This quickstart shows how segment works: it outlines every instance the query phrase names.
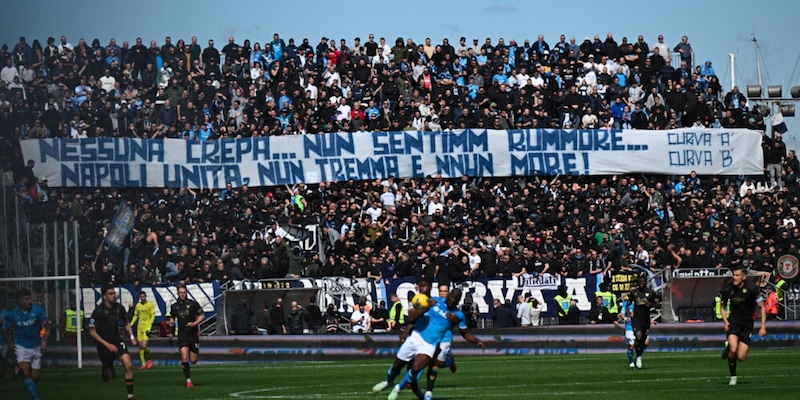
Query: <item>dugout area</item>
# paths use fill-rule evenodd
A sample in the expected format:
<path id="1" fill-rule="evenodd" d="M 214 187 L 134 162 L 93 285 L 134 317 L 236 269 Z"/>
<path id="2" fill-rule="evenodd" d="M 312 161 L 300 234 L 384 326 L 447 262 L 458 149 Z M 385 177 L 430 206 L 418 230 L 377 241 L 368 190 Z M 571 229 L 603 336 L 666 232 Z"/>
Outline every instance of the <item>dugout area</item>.
<path id="1" fill-rule="evenodd" d="M 284 311 L 287 312 L 292 301 L 297 301 L 300 305 L 304 307 L 308 305 L 310 298 L 314 297 L 319 305 L 320 303 L 321 288 L 317 287 L 305 287 L 303 288 L 291 287 L 287 284 L 285 285 L 280 281 L 262 282 L 262 289 L 233 290 L 224 291 L 217 308 L 217 335 L 227 335 L 229 329 L 231 316 L 237 305 L 244 299 L 247 303 L 249 308 L 254 314 L 263 309 L 266 302 L 271 306 L 280 298 L 282 298 Z"/>

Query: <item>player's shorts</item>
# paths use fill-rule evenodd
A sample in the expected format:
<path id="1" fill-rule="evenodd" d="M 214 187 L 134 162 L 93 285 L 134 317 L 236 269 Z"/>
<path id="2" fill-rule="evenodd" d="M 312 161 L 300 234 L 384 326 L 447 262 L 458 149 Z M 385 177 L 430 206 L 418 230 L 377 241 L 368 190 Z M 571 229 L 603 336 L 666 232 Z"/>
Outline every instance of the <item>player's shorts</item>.
<path id="1" fill-rule="evenodd" d="M 635 336 L 633 330 L 627 330 L 626 328 L 625 332 L 625 336 L 626 342 L 628 345 L 633 345 L 635 341 Z"/>
<path id="2" fill-rule="evenodd" d="M 639 332 L 639 331 L 643 332 L 645 336 L 649 334 L 650 322 L 649 318 L 648 320 L 644 321 L 635 321 L 637 320 L 632 321 L 632 326 L 634 333 Z"/>
<path id="3" fill-rule="evenodd" d="M 37 370 L 41 370 L 41 365 L 42 353 L 40 347 L 31 348 L 27 348 L 16 344 L 15 349 L 16 359 L 17 363 L 30 363 L 32 369 Z"/>
<path id="4" fill-rule="evenodd" d="M 730 335 L 734 335 L 738 337 L 740 343 L 750 345 L 753 329 L 753 325 L 748 325 L 730 324 L 729 329 L 726 333 L 726 336 Z"/>
<path id="5" fill-rule="evenodd" d="M 445 362 L 448 358 L 452 358 L 452 353 L 451 346 L 452 342 L 449 341 L 445 342 L 440 342 L 438 347 L 439 347 L 437 358 L 438 361 Z"/>
<path id="6" fill-rule="evenodd" d="M 117 342 L 111 342 L 116 345 L 117 350 L 116 353 L 109 351 L 106 347 L 101 344 L 96 344 L 96 346 L 101 363 L 104 366 L 108 366 L 113 365 L 114 361 L 118 359 L 125 354 L 129 354 L 128 349 L 125 343 L 121 339 Z"/>
<path id="7" fill-rule="evenodd" d="M 191 336 L 185 337 L 178 335 L 178 349 L 182 348 L 187 347 L 191 353 L 199 353 L 199 336 Z"/>
<path id="8" fill-rule="evenodd" d="M 152 329 L 152 325 L 146 329 L 144 329 L 137 327 L 137 333 L 136 335 L 137 341 L 149 341 L 150 339 L 150 334 Z"/>
<path id="9" fill-rule="evenodd" d="M 417 331 L 413 331 L 401 346 L 397 353 L 396 357 L 405 362 L 411 361 L 417 354 L 425 354 L 432 358 L 436 350 L 437 346 L 433 344 L 427 343 Z"/>

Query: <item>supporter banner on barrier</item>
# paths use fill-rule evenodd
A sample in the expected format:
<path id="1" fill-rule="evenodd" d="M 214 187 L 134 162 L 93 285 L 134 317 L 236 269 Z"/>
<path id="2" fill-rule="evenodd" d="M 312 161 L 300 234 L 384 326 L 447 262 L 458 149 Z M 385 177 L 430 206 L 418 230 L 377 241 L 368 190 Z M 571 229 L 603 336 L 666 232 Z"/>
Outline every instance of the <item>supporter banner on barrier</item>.
<path id="1" fill-rule="evenodd" d="M 228 181 L 234 185 L 267 186 L 349 180 L 368 180 L 389 177 L 421 177 L 437 174 L 447 177 L 471 176 L 490 177 L 525 175 L 605 175 L 629 173 L 687 174 L 694 169 L 698 174 L 733 175 L 762 173 L 763 155 L 759 150 L 762 138 L 760 132 L 743 129 L 685 129 L 664 131 L 618 130 L 467 130 L 451 132 L 427 132 L 417 131 L 341 133 L 196 141 L 174 139 L 152 140 L 110 138 L 67 139 L 33 139 L 20 142 L 24 158 L 36 161 L 34 173 L 53 187 L 166 187 L 223 188 Z"/>
<path id="2" fill-rule="evenodd" d="M 517 277 L 517 285 L 522 289 L 556 290 L 560 284 L 560 278 L 547 273 L 534 276 L 530 274 L 524 274 Z"/>
<path id="3" fill-rule="evenodd" d="M 117 301 L 127 309 L 138 301 L 140 292 L 144 291 L 147 295 L 147 300 L 155 303 L 156 323 L 160 323 L 169 311 L 169 307 L 178 300 L 177 286 L 145 286 L 139 287 L 132 285 L 121 285 L 117 287 Z M 188 298 L 195 300 L 201 306 L 206 317 L 211 317 L 216 313 L 217 301 L 221 292 L 218 282 L 208 283 L 187 284 Z M 82 307 L 87 318 L 90 317 L 95 308 L 102 300 L 100 288 L 84 287 L 82 291 Z"/>
<path id="4" fill-rule="evenodd" d="M 545 317 L 556 316 L 552 303 L 559 286 L 565 286 L 569 294 L 578 301 L 578 307 L 585 315 L 589 311 L 600 281 L 596 274 L 580 278 L 572 278 L 554 277 L 548 274 L 539 284 L 531 284 L 537 280 L 517 278 L 508 279 L 502 278 L 482 279 L 457 284 L 463 291 L 462 304 L 469 293 L 482 318 L 489 318 L 492 313 L 493 299 L 499 299 L 504 303 L 508 298 L 514 305 L 518 295 L 529 293 L 542 304 L 541 315 Z M 387 301 L 387 306 L 391 305 L 390 296 L 394 293 L 407 305 L 417 292 L 415 278 L 409 278 L 381 281 L 370 279 L 325 278 L 316 280 L 317 286 L 321 288 L 319 306 L 324 309 L 330 303 L 336 304 L 338 310 L 344 313 L 353 312 L 361 297 L 365 297 L 371 302 L 377 303 L 382 300 Z M 286 289 L 304 287 L 300 284 L 287 285 Z M 249 287 L 255 290 L 266 283 L 259 283 Z M 434 281 L 434 295 L 437 286 Z M 241 289 L 248 290 L 248 286 Z"/>

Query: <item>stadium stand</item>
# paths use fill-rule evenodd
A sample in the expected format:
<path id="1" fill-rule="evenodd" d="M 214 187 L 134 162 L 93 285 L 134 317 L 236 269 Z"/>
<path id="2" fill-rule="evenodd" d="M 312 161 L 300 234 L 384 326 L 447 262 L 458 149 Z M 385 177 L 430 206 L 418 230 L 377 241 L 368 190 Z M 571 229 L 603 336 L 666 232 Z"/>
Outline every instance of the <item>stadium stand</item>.
<path id="1" fill-rule="evenodd" d="M 82 283 L 86 284 L 201 282 L 272 278 L 294 275 L 389 279 L 422 276 L 450 281 L 548 271 L 557 275 L 612 274 L 636 265 L 649 270 L 728 267 L 741 264 L 773 273 L 778 256 L 797 251 L 799 243 L 797 159 L 767 135 L 763 143 L 764 158 L 781 165 L 780 177 L 635 175 L 613 176 L 523 176 L 487 179 L 483 177 L 399 179 L 389 176 L 373 181 L 346 181 L 284 187 L 228 187 L 222 190 L 179 188 L 139 189 L 51 188 L 34 174 L 32 161 L 22 159 L 19 142 L 25 139 L 106 137 L 197 140 L 335 132 L 485 128 L 670 129 L 684 127 L 738 127 L 765 130 L 762 114 L 735 88 L 725 93 L 708 60 L 701 66 L 659 55 L 643 41 L 600 40 L 506 43 L 502 40 L 429 46 L 401 37 L 382 47 L 371 36 L 365 42 L 322 38 L 317 44 L 289 39 L 287 44 L 276 34 L 270 43 L 236 42 L 232 37 L 222 49 L 168 38 L 163 43 L 79 41 L 73 46 L 66 38 L 26 41 L 0 48 L 0 125 L 2 166 L 13 178 L 13 192 L 21 217 L 31 222 L 79 221 Z M 136 208 L 135 230 L 121 251 L 102 248 L 103 234 L 123 198 Z M 317 225 L 322 232 L 326 258 L 307 252 L 296 252 L 284 238 L 288 226 Z"/>

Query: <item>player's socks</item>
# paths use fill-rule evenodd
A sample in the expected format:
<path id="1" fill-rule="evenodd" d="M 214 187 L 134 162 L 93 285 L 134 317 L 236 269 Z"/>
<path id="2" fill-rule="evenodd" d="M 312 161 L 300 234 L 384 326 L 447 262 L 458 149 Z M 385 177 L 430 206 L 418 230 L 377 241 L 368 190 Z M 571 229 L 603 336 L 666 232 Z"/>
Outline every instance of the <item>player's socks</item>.
<path id="1" fill-rule="evenodd" d="M 409 369 L 403 376 L 403 377 L 397 386 L 399 386 L 401 390 L 411 383 L 411 372 Z"/>
<path id="2" fill-rule="evenodd" d="M 438 370 L 435 368 L 430 368 L 428 369 L 427 378 L 427 390 L 428 392 L 432 392 L 435 382 L 436 379 L 438 375 Z"/>
<path id="3" fill-rule="evenodd" d="M 125 379 L 126 388 L 127 392 L 129 398 L 133 396 L 134 386 L 134 379 L 132 378 L 130 379 Z"/>
<path id="4" fill-rule="evenodd" d="M 139 349 L 139 351 L 138 351 L 142 367 L 146 365 L 146 358 L 145 349 Z"/>
<path id="5" fill-rule="evenodd" d="M 403 370 L 396 370 L 392 367 L 391 366 L 387 372 L 387 376 L 386 380 L 389 384 L 393 383 L 396 378 L 400 373 Z"/>
<path id="6" fill-rule="evenodd" d="M 731 377 L 732 376 L 736 376 L 737 360 L 736 358 L 728 358 L 728 364 Z"/>
<path id="7" fill-rule="evenodd" d="M 449 367 L 451 373 L 456 373 L 457 369 L 457 365 L 454 358 L 453 357 L 449 357 L 445 362 L 445 366 Z"/>
<path id="8" fill-rule="evenodd" d="M 449 357 L 444 361 L 443 366 L 444 367 L 449 367 L 455 363 L 454 358 L 450 357 Z"/>
<path id="9" fill-rule="evenodd" d="M 394 381 L 401 371 L 401 369 L 395 370 L 391 365 L 387 371 L 386 380 L 378 383 L 373 386 L 372 391 L 375 392 L 379 392 L 392 385 Z"/>
<path id="10" fill-rule="evenodd" d="M 722 359 L 728 359 L 729 347 L 729 343 L 726 339 L 724 346 L 724 348 L 722 354 Z"/>
<path id="11" fill-rule="evenodd" d="M 145 360 L 151 360 L 151 352 L 149 347 L 148 347 L 144 349 L 145 354 L 144 355 Z"/>
<path id="12" fill-rule="evenodd" d="M 420 371 L 419 370 L 417 374 L 413 374 L 410 370 L 407 375 L 411 378 L 409 383 L 412 391 L 418 398 L 423 396 L 421 396 L 421 395 L 417 377 L 418 376 Z"/>
<path id="13" fill-rule="evenodd" d="M 33 379 L 28 378 L 24 380 L 24 384 L 32 399 L 37 400 L 39 399 L 37 386 Z"/>
<path id="14" fill-rule="evenodd" d="M 115 370 L 112 364 L 108 366 L 103 366 L 101 369 L 101 373 L 102 379 L 104 382 L 108 382 L 115 379 Z"/>
<path id="15" fill-rule="evenodd" d="M 635 353 L 634 350 L 629 348 L 627 351 L 627 355 L 628 357 L 629 363 L 633 363 L 634 361 L 634 357 Z"/>
<path id="16" fill-rule="evenodd" d="M 190 373 L 190 366 L 188 362 L 182 362 L 182 367 L 183 373 L 186 379 L 188 380 L 191 378 Z"/>

